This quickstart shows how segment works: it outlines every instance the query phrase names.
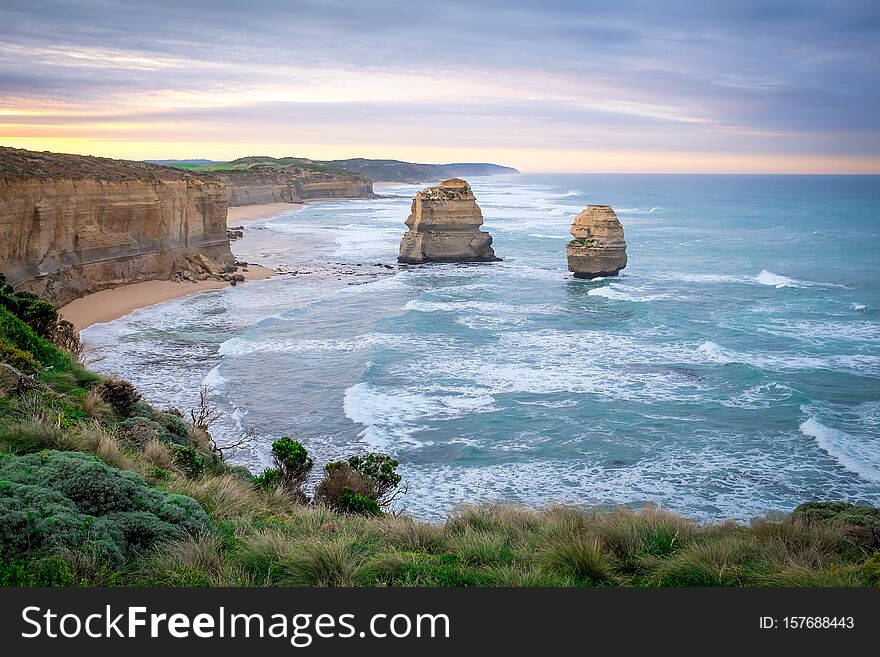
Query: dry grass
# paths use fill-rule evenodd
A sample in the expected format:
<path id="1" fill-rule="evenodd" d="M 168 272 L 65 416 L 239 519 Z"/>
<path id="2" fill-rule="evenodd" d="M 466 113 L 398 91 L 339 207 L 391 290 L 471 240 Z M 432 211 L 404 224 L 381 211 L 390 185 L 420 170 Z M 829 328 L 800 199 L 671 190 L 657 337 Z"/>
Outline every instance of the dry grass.
<path id="1" fill-rule="evenodd" d="M 167 470 L 174 470 L 176 467 L 176 461 L 170 449 L 167 445 L 156 440 L 150 440 L 144 447 L 143 453 L 145 458 L 150 465 Z"/>
<path id="2" fill-rule="evenodd" d="M 217 476 L 205 476 L 195 480 L 177 477 L 170 481 L 165 488 L 174 492 L 190 496 L 198 500 L 213 518 L 218 521 L 225 521 L 240 516 L 258 517 L 272 515 L 274 511 L 263 495 L 250 484 L 234 473 L 225 473 Z"/>
<path id="3" fill-rule="evenodd" d="M 86 395 L 82 403 L 83 410 L 87 412 L 91 418 L 99 421 L 103 421 L 113 416 L 114 412 L 112 406 L 105 401 L 97 390 L 91 389 Z"/>

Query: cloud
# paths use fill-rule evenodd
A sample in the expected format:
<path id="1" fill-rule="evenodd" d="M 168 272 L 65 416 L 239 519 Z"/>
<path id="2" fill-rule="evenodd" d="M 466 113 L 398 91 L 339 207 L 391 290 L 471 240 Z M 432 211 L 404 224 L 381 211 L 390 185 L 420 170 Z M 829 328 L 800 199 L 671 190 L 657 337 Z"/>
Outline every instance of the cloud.
<path id="1" fill-rule="evenodd" d="M 612 147 L 697 152 L 824 154 L 880 158 L 880 69 L 880 9 L 876 2 L 667 2 L 501 1 L 428 3 L 253 0 L 245 3 L 187 0 L 69 2 L 38 0 L 0 8 L 0 136 L 69 134 L 95 138 L 128 130 L 130 139 L 164 139 L 184 132 L 215 142 L 223 136 L 260 143 L 271 130 L 290 139 L 306 129 L 328 140 L 382 138 L 389 144 L 416 139 L 498 147 L 584 149 Z"/>

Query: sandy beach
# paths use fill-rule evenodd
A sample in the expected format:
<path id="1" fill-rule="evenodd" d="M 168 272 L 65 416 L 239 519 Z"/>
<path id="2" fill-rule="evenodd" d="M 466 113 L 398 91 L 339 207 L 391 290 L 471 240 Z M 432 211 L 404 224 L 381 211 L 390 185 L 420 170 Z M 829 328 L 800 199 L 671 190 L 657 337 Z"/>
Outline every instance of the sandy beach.
<path id="1" fill-rule="evenodd" d="M 135 310 L 206 290 L 228 287 L 231 283 L 214 280 L 191 282 L 176 282 L 168 280 L 156 280 L 137 283 L 100 291 L 75 300 L 59 309 L 59 313 L 67 320 L 72 322 L 78 331 L 94 324 L 111 321 L 119 318 Z M 271 269 L 251 264 L 246 272 L 239 270 L 245 277 L 247 281 L 259 280 L 271 277 L 275 273 Z"/>
<path id="2" fill-rule="evenodd" d="M 373 189 L 380 189 L 385 187 L 405 185 L 410 183 L 399 182 L 385 181 L 383 182 L 373 182 Z"/>
<path id="3" fill-rule="evenodd" d="M 260 220 L 267 219 L 278 215 L 287 210 L 294 208 L 301 208 L 305 204 L 297 203 L 269 203 L 228 208 L 227 221 L 227 226 L 237 226 Z"/>
<path id="4" fill-rule="evenodd" d="M 79 330 L 95 324 L 111 321 L 139 309 L 207 290 L 229 287 L 229 282 L 214 280 L 191 282 L 178 282 L 167 280 L 156 280 L 136 283 L 97 292 L 75 300 L 59 309 L 59 313 Z M 270 203 L 228 208 L 227 225 L 236 226 L 270 218 L 292 208 L 301 208 L 305 204 L 283 203 Z M 239 270 L 245 277 L 245 282 L 265 279 L 275 274 L 271 268 L 250 264 L 245 271 Z"/>

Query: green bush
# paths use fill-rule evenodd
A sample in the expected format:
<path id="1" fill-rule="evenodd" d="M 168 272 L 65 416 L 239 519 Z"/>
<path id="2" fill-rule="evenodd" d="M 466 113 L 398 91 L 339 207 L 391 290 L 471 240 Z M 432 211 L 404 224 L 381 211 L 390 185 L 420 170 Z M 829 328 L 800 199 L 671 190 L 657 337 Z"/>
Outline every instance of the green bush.
<path id="1" fill-rule="evenodd" d="M 183 418 L 173 413 L 165 411 L 153 411 L 151 415 L 151 419 L 163 427 L 167 435 L 168 441 L 184 446 L 188 446 L 192 445 L 189 429 Z"/>
<path id="2" fill-rule="evenodd" d="M 267 492 L 279 485 L 280 478 L 280 474 L 278 470 L 274 468 L 266 468 L 262 473 L 253 477 L 252 482 L 257 488 Z"/>
<path id="3" fill-rule="evenodd" d="M 101 382 L 96 389 L 104 401 L 111 405 L 118 414 L 127 418 L 135 415 L 138 408 L 138 404 L 141 400 L 141 395 L 130 382 L 118 379 L 108 378 Z"/>
<path id="4" fill-rule="evenodd" d="M 154 542 L 177 537 L 182 530 L 192 534 L 213 531 L 211 522 L 198 502 L 188 497 L 164 492 L 151 487 L 137 474 L 112 468 L 90 455 L 77 452 L 44 451 L 24 456 L 0 455 L 0 516 L 4 520 L 0 528 L 0 555 L 35 557 L 64 547 L 90 550 L 104 558 L 119 562 Z"/>
<path id="5" fill-rule="evenodd" d="M 875 549 L 880 547 L 880 508 L 862 506 L 839 502 L 820 502 L 815 501 L 802 504 L 795 508 L 790 517 L 791 521 L 796 524 L 824 527 L 840 531 L 845 536 L 854 543 L 862 547 Z"/>
<path id="6" fill-rule="evenodd" d="M 273 459 L 279 474 L 279 483 L 290 496 L 299 501 L 304 502 L 308 499 L 303 489 L 313 466 L 313 461 L 308 455 L 306 450 L 299 441 L 294 440 L 284 435 L 282 438 L 274 442 L 272 446 Z"/>
<path id="7" fill-rule="evenodd" d="M 339 511 L 348 510 L 344 506 L 349 502 L 343 502 L 343 496 L 347 495 L 347 499 L 355 495 L 359 498 L 371 498 L 375 489 L 372 481 L 367 480 L 344 461 L 326 463 L 324 470 L 325 475 L 316 488 L 315 501 Z"/>
<path id="8" fill-rule="evenodd" d="M 118 431 L 119 438 L 132 447 L 139 451 L 143 451 L 146 445 L 152 440 L 157 440 L 161 442 L 171 442 L 171 438 L 169 432 L 161 425 L 144 417 L 136 416 L 124 420 L 116 424 Z"/>
<path id="9" fill-rule="evenodd" d="M 23 351 L 28 352 L 45 367 L 52 367 L 66 371 L 72 367 L 70 358 L 49 341 L 40 337 L 18 317 L 4 307 L 0 307 L 0 340 Z"/>
<path id="10" fill-rule="evenodd" d="M 373 487 L 372 496 L 382 506 L 390 502 L 394 495 L 393 491 L 398 487 L 401 481 L 401 476 L 396 472 L 399 462 L 387 455 L 376 453 L 369 453 L 362 456 L 353 456 L 348 459 L 348 465 L 355 471 L 371 483 Z"/>
<path id="11" fill-rule="evenodd" d="M 344 489 L 338 500 L 338 509 L 343 512 L 364 515 L 383 515 L 376 500 L 356 492 L 354 492 L 349 489 Z"/>
<path id="12" fill-rule="evenodd" d="M 4 362 L 24 372 L 36 372 L 40 370 L 41 366 L 31 353 L 23 350 L 7 342 L 0 341 L 0 362 Z"/>
<path id="13" fill-rule="evenodd" d="M 47 558 L 32 561 L 18 558 L 6 560 L 0 560 L 0 587 L 41 587 L 74 586 L 79 584 L 69 565 L 55 554 Z"/>
<path id="14" fill-rule="evenodd" d="M 865 581 L 870 586 L 880 587 L 880 550 L 866 559 L 862 567 Z"/>
<path id="15" fill-rule="evenodd" d="M 12 311 L 40 337 L 50 341 L 54 340 L 58 322 L 58 314 L 55 306 L 46 300 L 30 292 L 21 291 L 14 294 L 17 308 Z"/>
<path id="16" fill-rule="evenodd" d="M 170 448 L 177 464 L 189 478 L 194 479 L 198 478 L 204 473 L 205 465 L 205 460 L 202 454 L 193 446 L 183 446 L 171 443 Z"/>

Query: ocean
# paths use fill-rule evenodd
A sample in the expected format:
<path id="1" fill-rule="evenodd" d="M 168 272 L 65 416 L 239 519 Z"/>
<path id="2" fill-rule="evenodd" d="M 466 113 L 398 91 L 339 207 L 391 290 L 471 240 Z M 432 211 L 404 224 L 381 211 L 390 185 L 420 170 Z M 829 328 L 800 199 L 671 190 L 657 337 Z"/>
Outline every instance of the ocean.
<path id="1" fill-rule="evenodd" d="M 131 379 L 155 404 L 190 409 L 206 384 L 223 415 L 212 431 L 222 445 L 251 430 L 256 440 L 232 456 L 256 472 L 271 464 L 270 444 L 282 434 L 300 439 L 318 464 L 368 450 L 394 454 L 410 490 L 400 503 L 412 516 L 438 520 L 457 505 L 507 499 L 534 506 L 556 503 L 590 506 L 655 504 L 701 520 L 746 519 L 816 499 L 880 504 L 880 176 L 821 176 L 524 174 L 470 179 L 501 263 L 396 266 L 396 256 L 412 197 L 424 184 L 383 187 L 377 200 L 330 200 L 249 225 L 246 236 L 232 245 L 238 257 L 288 271 L 271 279 L 167 302 L 83 331 L 88 361 L 97 370 Z M 572 217 L 589 203 L 613 205 L 625 229 L 629 264 L 619 277 L 575 281 L 567 271 L 565 249 Z"/>

